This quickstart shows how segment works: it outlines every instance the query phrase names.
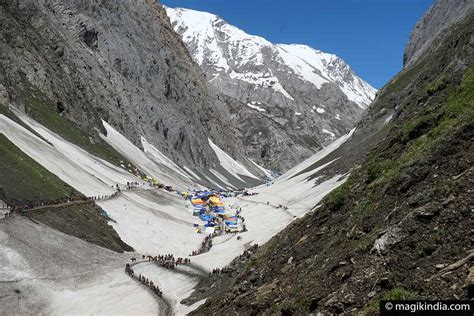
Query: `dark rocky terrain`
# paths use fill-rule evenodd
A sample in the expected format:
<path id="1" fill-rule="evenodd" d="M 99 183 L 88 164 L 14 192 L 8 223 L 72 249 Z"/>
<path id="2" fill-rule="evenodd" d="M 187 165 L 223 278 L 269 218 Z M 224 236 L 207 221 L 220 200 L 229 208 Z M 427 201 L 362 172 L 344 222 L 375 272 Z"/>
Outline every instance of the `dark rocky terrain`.
<path id="1" fill-rule="evenodd" d="M 193 299 L 211 296 L 194 314 L 240 314 L 349 314 L 376 315 L 378 311 L 378 300 L 418 298 L 461 299 L 472 298 L 474 282 L 472 277 L 473 241 L 472 228 L 474 224 L 472 190 L 474 182 L 473 172 L 474 92 L 473 44 L 474 16 L 469 3 L 465 2 L 456 9 L 463 12 L 463 18 L 442 33 L 434 32 L 430 40 L 430 49 L 417 52 L 413 37 L 405 55 L 420 55 L 381 90 L 352 138 L 332 155 L 339 155 L 340 159 L 334 165 L 341 171 L 356 166 L 345 184 L 329 194 L 318 208 L 301 219 L 297 220 L 262 247 L 244 264 L 233 263 L 228 274 L 196 292 Z M 448 22 L 436 20 L 450 15 L 430 10 L 422 20 L 428 22 L 427 29 Z M 449 10 L 449 1 L 440 0 L 434 8 Z M 363 135 L 365 146 L 354 146 Z M 386 121 L 393 114 L 388 124 L 380 123 Z"/>

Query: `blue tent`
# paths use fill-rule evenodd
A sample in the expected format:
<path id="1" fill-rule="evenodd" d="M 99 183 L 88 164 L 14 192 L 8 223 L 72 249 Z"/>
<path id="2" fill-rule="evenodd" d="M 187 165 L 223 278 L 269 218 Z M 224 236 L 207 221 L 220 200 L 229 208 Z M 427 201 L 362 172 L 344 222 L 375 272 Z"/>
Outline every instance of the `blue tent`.
<path id="1" fill-rule="evenodd" d="M 215 193 L 208 191 L 206 191 L 201 193 L 197 196 L 200 198 L 204 198 L 210 195 L 212 195 Z"/>
<path id="2" fill-rule="evenodd" d="M 225 225 L 228 227 L 232 228 L 236 228 L 238 227 L 237 222 L 235 222 L 225 221 Z"/>
<path id="3" fill-rule="evenodd" d="M 201 216 L 200 214 L 200 219 L 203 221 L 209 221 L 213 219 L 215 217 L 209 214 L 202 214 Z"/>

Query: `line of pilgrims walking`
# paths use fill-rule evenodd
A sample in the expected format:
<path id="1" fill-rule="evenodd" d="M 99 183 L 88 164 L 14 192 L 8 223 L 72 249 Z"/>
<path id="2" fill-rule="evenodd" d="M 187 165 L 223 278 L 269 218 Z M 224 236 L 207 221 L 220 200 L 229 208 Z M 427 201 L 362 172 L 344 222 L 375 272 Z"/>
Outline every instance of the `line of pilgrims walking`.
<path id="1" fill-rule="evenodd" d="M 138 277 L 136 276 L 134 271 L 131 267 L 129 263 L 127 263 L 125 267 L 125 271 L 129 276 L 133 278 L 137 278 L 137 280 L 143 284 L 149 287 L 152 291 L 154 293 L 161 298 L 163 294 L 158 285 L 155 285 L 152 280 L 151 280 L 146 277 L 139 274 Z"/>
<path id="2" fill-rule="evenodd" d="M 214 232 L 214 233 L 207 235 L 204 240 L 201 244 L 201 246 L 199 250 L 193 250 L 191 254 L 189 255 L 194 256 L 195 256 L 209 251 L 212 247 L 213 243 L 212 242 L 212 238 L 218 236 L 218 233 Z"/>
<path id="3" fill-rule="evenodd" d="M 11 216 L 11 213 L 19 211 L 26 211 L 33 210 L 37 208 L 51 207 L 58 206 L 65 204 L 76 203 L 86 203 L 96 201 L 103 201 L 115 198 L 123 191 L 138 188 L 140 184 L 137 182 L 128 182 L 124 188 L 120 188 L 119 184 L 113 185 L 112 188 L 114 188 L 115 192 L 109 195 L 84 196 L 80 195 L 76 195 L 68 197 L 63 197 L 46 201 L 42 201 L 30 202 L 26 204 L 22 205 L 11 205 L 7 203 L 3 205 L 2 209 L 7 210 L 5 217 Z"/>

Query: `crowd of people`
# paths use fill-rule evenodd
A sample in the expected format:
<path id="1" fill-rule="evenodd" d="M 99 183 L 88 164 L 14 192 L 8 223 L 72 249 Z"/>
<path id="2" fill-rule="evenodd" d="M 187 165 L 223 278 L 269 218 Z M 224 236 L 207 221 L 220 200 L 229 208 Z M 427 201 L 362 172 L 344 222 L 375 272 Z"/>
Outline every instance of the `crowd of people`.
<path id="1" fill-rule="evenodd" d="M 136 188 L 139 187 L 140 184 L 137 182 L 127 182 L 126 187 L 128 189 Z"/>
<path id="2" fill-rule="evenodd" d="M 3 209 L 5 210 L 4 217 L 6 218 L 11 216 L 11 213 L 14 211 L 11 209 Z"/>
<path id="3" fill-rule="evenodd" d="M 127 182 L 125 187 L 123 188 L 120 187 L 119 184 L 113 185 L 112 186 L 115 190 L 116 191 L 112 194 L 108 195 L 100 195 L 88 197 L 89 200 L 97 201 L 101 201 L 111 199 L 117 197 L 122 191 L 123 190 L 130 190 L 136 188 L 138 188 L 140 184 L 137 182 Z"/>
<path id="4" fill-rule="evenodd" d="M 185 265 L 191 263 L 190 259 L 181 257 L 175 258 L 173 254 L 168 254 L 164 255 L 159 255 L 155 256 L 147 255 L 142 255 L 142 260 L 148 259 L 149 262 L 155 262 L 162 267 L 170 269 L 174 269 L 175 268 L 179 265 Z M 129 259 L 133 262 L 137 261 L 136 260 L 135 256 Z"/>
<path id="5" fill-rule="evenodd" d="M 65 197 L 54 199 L 55 200 L 43 201 L 31 202 L 20 206 L 18 205 L 8 205 L 9 208 L 13 211 L 29 210 L 41 207 L 58 205 L 70 203 L 84 202 L 88 202 L 89 198 L 84 196 L 73 196 L 71 197 Z"/>
<path id="6" fill-rule="evenodd" d="M 85 197 L 87 196 L 76 195 L 69 197 L 63 197 L 51 200 L 45 201 L 40 201 L 32 202 L 22 205 L 12 205 L 6 204 L 6 208 L 13 211 L 24 210 L 31 210 L 37 208 L 50 206 L 54 206 L 71 203 L 106 200 L 117 197 L 121 190 L 118 184 L 115 186 L 111 186 L 117 190 L 113 194 L 107 195 L 100 195 Z M 127 189 L 130 189 L 134 187 L 138 186 L 138 183 L 127 183 Z"/>
<path id="7" fill-rule="evenodd" d="M 102 201 L 111 199 L 117 197 L 121 192 L 120 188 L 118 188 L 113 194 L 107 195 L 100 195 L 88 197 L 88 200 L 93 201 Z"/>
<path id="8" fill-rule="evenodd" d="M 125 271 L 130 277 L 135 278 L 144 285 L 148 286 L 152 291 L 154 293 L 161 298 L 163 294 L 158 285 L 155 285 L 152 280 L 148 279 L 147 277 L 143 276 L 140 273 L 137 278 L 136 276 L 134 271 L 131 267 L 130 264 L 127 263 L 125 267 Z"/>
<path id="9" fill-rule="evenodd" d="M 233 270 L 227 267 L 223 267 L 225 268 L 216 268 L 211 271 L 213 272 L 209 272 L 209 277 L 216 275 L 219 275 L 228 273 L 232 271 Z"/>
<path id="10" fill-rule="evenodd" d="M 2 209 L 6 209 L 5 217 L 10 217 L 12 212 L 21 211 L 27 211 L 32 210 L 37 208 L 41 208 L 51 206 L 55 206 L 72 203 L 84 203 L 96 201 L 102 201 L 114 198 L 120 194 L 122 190 L 128 190 L 136 188 L 140 185 L 138 182 L 128 182 L 125 188 L 120 188 L 119 184 L 113 185 L 112 188 L 115 188 L 115 192 L 109 195 L 84 196 L 80 195 L 76 195 L 69 197 L 63 197 L 51 200 L 45 201 L 40 201 L 32 202 L 22 205 L 11 205 L 7 203 L 2 204 Z"/>
<path id="11" fill-rule="evenodd" d="M 256 252 L 259 246 L 258 244 L 255 244 L 253 245 L 242 253 L 243 254 L 239 255 L 239 259 L 242 260 L 249 258 L 250 256 L 251 255 Z"/>
<path id="12" fill-rule="evenodd" d="M 170 269 L 174 269 L 179 265 L 185 265 L 190 263 L 190 259 L 186 258 L 179 257 L 175 259 L 175 258 L 173 254 L 166 254 L 168 255 L 148 256 L 147 256 L 149 261 L 153 261 L 158 263 L 157 264 L 164 268 Z"/>
<path id="13" fill-rule="evenodd" d="M 206 236 L 201 244 L 201 247 L 197 250 L 192 251 L 191 256 L 195 256 L 209 251 L 212 247 L 213 243 L 212 244 L 212 239 L 217 236 L 218 236 L 218 233 L 216 232 L 213 233 Z"/>
<path id="14" fill-rule="evenodd" d="M 258 248 L 258 244 L 253 244 L 250 248 L 246 250 L 240 255 L 239 256 L 239 260 L 242 261 L 246 260 L 250 258 L 250 256 L 256 252 Z M 221 275 L 223 274 L 230 273 L 235 270 L 231 267 L 225 267 L 223 268 L 216 268 L 209 272 L 209 277 Z"/>

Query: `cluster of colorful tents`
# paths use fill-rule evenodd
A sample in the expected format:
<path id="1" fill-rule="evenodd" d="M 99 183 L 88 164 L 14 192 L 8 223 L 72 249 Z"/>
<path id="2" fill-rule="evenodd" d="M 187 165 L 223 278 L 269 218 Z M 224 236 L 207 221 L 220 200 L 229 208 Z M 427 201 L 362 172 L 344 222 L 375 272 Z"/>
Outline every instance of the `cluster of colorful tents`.
<path id="1" fill-rule="evenodd" d="M 181 194 L 185 199 L 190 200 L 193 207 L 193 215 L 199 217 L 206 224 L 202 225 L 206 228 L 212 227 L 212 230 L 216 230 L 225 229 L 225 231 L 237 231 L 239 227 L 238 218 L 225 208 L 221 199 L 224 195 L 220 192 L 206 191 L 201 192 L 182 192 Z M 195 224 L 196 231 L 200 231 L 200 224 Z M 222 223 L 224 227 L 221 227 Z"/>

